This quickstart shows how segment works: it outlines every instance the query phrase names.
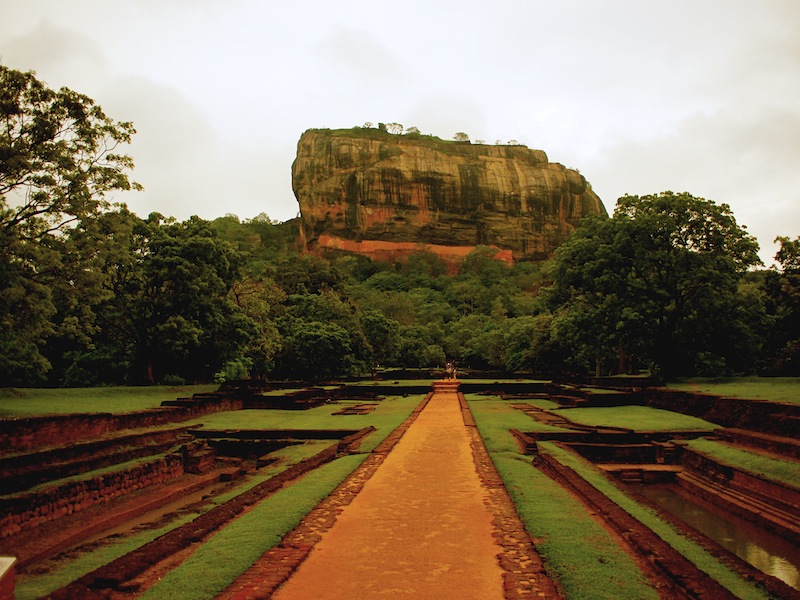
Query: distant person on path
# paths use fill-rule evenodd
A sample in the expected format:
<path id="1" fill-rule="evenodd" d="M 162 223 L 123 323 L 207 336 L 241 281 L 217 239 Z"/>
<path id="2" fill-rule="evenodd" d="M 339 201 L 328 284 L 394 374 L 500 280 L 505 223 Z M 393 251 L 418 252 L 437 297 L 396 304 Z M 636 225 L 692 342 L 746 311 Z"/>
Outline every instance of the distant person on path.
<path id="1" fill-rule="evenodd" d="M 446 379 L 450 379 L 452 380 L 456 379 L 456 368 L 454 363 L 449 361 L 445 366 L 446 375 Z"/>

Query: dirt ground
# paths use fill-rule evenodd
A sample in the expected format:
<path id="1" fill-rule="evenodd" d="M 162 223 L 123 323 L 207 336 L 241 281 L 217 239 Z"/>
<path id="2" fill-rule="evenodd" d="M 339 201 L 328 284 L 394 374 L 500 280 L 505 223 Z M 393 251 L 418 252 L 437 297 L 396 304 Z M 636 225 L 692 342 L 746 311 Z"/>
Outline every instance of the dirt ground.
<path id="1" fill-rule="evenodd" d="M 278 600 L 315 598 L 342 599 L 386 595 L 422 598 L 503 598 L 502 572 L 496 557 L 502 550 L 493 537 L 492 516 L 485 507 L 486 492 L 482 487 L 473 462 L 468 432 L 462 420 L 456 393 L 440 393 L 435 395 L 380 468 L 350 505 L 344 509 L 331 530 L 322 539 L 299 569 L 274 597 Z"/>
<path id="2" fill-rule="evenodd" d="M 417 598 L 561 598 L 555 584 L 543 572 L 542 564 L 474 427 L 466 425 L 459 399 L 454 390 L 434 392 L 422 409 L 391 435 L 384 450 L 378 448 L 346 481 L 307 516 L 299 526 L 219 597 L 229 599 L 268 597 L 284 600 L 296 598 L 412 597 Z"/>

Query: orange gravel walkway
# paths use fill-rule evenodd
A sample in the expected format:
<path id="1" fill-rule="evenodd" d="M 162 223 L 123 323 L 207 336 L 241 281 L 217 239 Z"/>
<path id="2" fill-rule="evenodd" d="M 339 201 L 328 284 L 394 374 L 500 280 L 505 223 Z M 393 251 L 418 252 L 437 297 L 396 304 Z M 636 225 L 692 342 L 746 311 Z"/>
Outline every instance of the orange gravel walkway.
<path id="1" fill-rule="evenodd" d="M 457 392 L 439 391 L 432 396 L 425 408 L 351 503 L 343 508 L 332 528 L 325 533 L 299 568 L 273 596 L 276 600 L 341 599 L 391 597 L 449 599 L 478 598 L 486 600 L 504 598 L 503 572 L 497 559 L 504 549 L 497 543 L 492 516 L 487 507 L 489 494 L 477 472 L 471 447 L 471 435 L 463 421 Z"/>

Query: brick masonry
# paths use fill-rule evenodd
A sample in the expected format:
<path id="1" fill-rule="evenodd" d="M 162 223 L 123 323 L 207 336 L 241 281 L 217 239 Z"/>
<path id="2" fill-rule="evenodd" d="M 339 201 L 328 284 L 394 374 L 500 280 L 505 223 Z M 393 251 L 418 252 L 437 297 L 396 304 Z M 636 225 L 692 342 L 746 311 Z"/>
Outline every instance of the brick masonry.
<path id="1" fill-rule="evenodd" d="M 162 458 L 121 471 L 98 476 L 90 479 L 66 483 L 39 491 L 22 493 L 0 498 L 0 539 L 8 537 L 39 525 L 108 501 L 123 495 L 146 487 L 163 483 L 183 475 L 183 457 L 179 454 L 170 454 Z"/>
<path id="2" fill-rule="evenodd" d="M 384 461 L 389 452 L 416 419 L 433 394 L 429 394 L 409 418 L 378 446 L 353 473 L 303 519 L 278 545 L 267 552 L 217 598 L 229 600 L 244 600 L 268 598 L 296 571 L 322 537 L 334 524 L 342 509 L 351 502 Z M 503 551 L 498 557 L 499 563 L 504 572 L 503 576 L 505 597 L 511 600 L 538 598 L 563 598 L 558 586 L 545 574 L 541 560 L 513 505 L 476 429 L 463 395 L 460 399 L 466 425 L 470 427 L 472 453 L 478 474 L 489 493 L 487 507 L 494 516 L 494 534 Z"/>

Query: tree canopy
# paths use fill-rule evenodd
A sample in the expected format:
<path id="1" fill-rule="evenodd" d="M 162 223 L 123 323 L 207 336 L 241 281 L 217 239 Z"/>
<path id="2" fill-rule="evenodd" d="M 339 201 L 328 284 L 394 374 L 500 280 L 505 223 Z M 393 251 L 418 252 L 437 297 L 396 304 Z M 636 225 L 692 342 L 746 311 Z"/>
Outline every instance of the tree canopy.
<path id="1" fill-rule="evenodd" d="M 107 192 L 141 187 L 128 179 L 128 171 L 134 166 L 131 158 L 118 152 L 120 145 L 130 142 L 134 129 L 131 123 L 113 121 L 88 97 L 68 89 L 51 90 L 31 72 L 21 72 L 0 65 L 0 326 L 3 332 L 0 342 L 0 383 L 40 379 L 51 368 L 51 361 L 41 352 L 50 336 L 75 328 L 78 316 L 58 309 L 56 302 L 78 305 L 92 283 L 73 262 L 82 250 L 62 233 L 70 226 L 96 218 L 108 205 Z"/>
<path id="2" fill-rule="evenodd" d="M 24 240 L 36 240 L 82 218 L 92 215 L 105 206 L 105 193 L 114 190 L 125 190 L 141 187 L 129 180 L 127 173 L 133 166 L 132 158 L 116 152 L 121 144 L 129 143 L 135 131 L 131 122 L 114 122 L 88 97 L 66 88 L 54 91 L 38 80 L 33 72 L 20 72 L 0 65 L 0 200 L 0 223 L 5 237 L 17 237 Z"/>
<path id="3" fill-rule="evenodd" d="M 378 367 L 437 368 L 454 359 L 461 369 L 489 369 L 552 375 L 633 372 L 643 369 L 665 376 L 738 373 L 800 374 L 800 238 L 778 237 L 777 269 L 759 270 L 756 240 L 735 220 L 729 206 L 680 192 L 621 197 L 612 217 L 589 216 L 549 262 L 507 264 L 495 259 L 492 248 L 476 246 L 454 274 L 437 255 L 423 251 L 393 265 L 358 256 L 323 257 L 300 254 L 298 221 L 274 222 L 265 213 L 247 221 L 229 214 L 209 222 L 194 216 L 182 222 L 154 213 L 142 219 L 121 205 L 110 205 L 108 193 L 140 187 L 128 177 L 133 161 L 118 150 L 135 134 L 131 123 L 113 121 L 89 98 L 65 88 L 54 92 L 34 75 L 0 67 L 0 386 L 194 382 L 246 377 L 316 380 L 375 372 Z M 378 126 L 380 130 L 403 129 L 398 123 Z"/>
<path id="4" fill-rule="evenodd" d="M 553 326 L 559 338 L 586 361 L 593 360 L 596 370 L 601 370 L 603 363 L 634 361 L 668 375 L 695 373 L 727 364 L 736 365 L 736 331 L 740 325 L 737 310 L 739 302 L 738 285 L 741 276 L 748 268 L 759 264 L 756 240 L 737 224 L 728 206 L 682 193 L 665 192 L 657 195 L 621 197 L 612 218 L 589 217 L 573 237 L 557 250 L 551 273 L 553 285 L 548 291 L 549 305 L 555 316 Z"/>

